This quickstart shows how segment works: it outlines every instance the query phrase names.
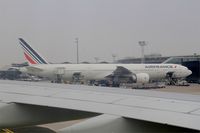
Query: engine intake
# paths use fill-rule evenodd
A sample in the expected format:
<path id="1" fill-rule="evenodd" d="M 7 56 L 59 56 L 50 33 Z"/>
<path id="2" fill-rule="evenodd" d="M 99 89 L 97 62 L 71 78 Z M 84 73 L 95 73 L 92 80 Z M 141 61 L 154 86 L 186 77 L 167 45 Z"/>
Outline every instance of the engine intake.
<path id="1" fill-rule="evenodd" d="M 148 74 L 146 73 L 139 73 L 132 76 L 134 82 L 137 83 L 144 83 L 142 84 L 146 83 L 149 83 L 150 78 Z"/>

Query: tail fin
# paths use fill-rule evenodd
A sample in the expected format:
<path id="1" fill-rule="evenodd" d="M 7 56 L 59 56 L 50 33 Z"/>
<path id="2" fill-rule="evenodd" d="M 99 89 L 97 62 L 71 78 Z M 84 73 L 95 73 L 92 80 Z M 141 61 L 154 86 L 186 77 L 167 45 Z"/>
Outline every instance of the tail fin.
<path id="1" fill-rule="evenodd" d="M 31 47 L 28 43 L 27 43 L 21 38 L 19 38 L 19 42 L 24 52 L 25 59 L 27 60 L 29 64 L 48 64 L 48 62 L 43 58 L 32 48 Z"/>

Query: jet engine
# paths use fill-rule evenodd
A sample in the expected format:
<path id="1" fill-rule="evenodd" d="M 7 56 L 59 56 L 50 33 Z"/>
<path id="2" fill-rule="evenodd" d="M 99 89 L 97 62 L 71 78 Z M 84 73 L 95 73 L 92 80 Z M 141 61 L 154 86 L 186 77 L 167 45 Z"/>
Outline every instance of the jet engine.
<path id="1" fill-rule="evenodd" d="M 132 76 L 134 82 L 137 83 L 144 83 L 142 84 L 147 83 L 148 83 L 150 79 L 149 75 L 146 73 L 139 73 Z"/>

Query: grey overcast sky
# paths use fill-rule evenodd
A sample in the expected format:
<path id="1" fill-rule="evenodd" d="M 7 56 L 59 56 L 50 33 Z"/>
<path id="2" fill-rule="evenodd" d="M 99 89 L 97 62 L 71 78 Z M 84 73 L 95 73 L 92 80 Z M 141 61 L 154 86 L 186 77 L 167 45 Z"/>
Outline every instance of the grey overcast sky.
<path id="1" fill-rule="evenodd" d="M 159 53 L 163 55 L 187 55 L 195 53 L 200 54 L 200 0 L 0 0 L 0 66 L 9 64 L 13 62 L 17 63 L 24 62 L 23 54 L 17 38 L 22 37 L 45 57 L 48 61 L 57 63 L 67 61 L 72 62 L 76 62 L 76 47 L 74 39 L 79 36 L 80 61 L 84 61 L 95 62 L 94 57 L 97 57 L 101 59 L 100 61 L 112 61 L 112 54 L 116 54 L 118 59 L 126 57 L 139 57 L 141 53 L 138 41 L 143 40 L 147 41 L 148 45 L 145 49 L 146 54 Z"/>

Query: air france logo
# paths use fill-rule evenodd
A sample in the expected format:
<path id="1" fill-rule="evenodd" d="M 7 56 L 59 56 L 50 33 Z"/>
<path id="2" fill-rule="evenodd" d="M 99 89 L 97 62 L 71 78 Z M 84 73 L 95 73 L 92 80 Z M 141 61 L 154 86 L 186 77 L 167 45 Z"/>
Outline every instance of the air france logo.
<path id="1" fill-rule="evenodd" d="M 145 68 L 176 68 L 176 66 L 173 67 L 172 65 L 146 65 Z"/>

